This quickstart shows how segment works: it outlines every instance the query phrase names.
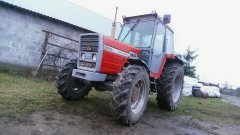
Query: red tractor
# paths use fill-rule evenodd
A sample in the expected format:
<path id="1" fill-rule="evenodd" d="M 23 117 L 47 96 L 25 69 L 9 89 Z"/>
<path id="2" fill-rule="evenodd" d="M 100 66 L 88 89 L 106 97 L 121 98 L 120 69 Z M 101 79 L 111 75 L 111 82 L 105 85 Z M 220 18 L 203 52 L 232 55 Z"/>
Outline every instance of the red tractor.
<path id="1" fill-rule="evenodd" d="M 99 34 L 93 33 L 80 35 L 79 57 L 66 64 L 64 68 L 57 77 L 57 84 L 58 92 L 65 100 L 79 100 L 88 94 L 93 86 L 97 90 L 111 90 L 111 107 L 114 116 L 123 123 L 131 125 L 137 122 L 142 115 L 146 107 L 148 101 L 149 93 L 153 92 L 157 94 L 157 103 L 160 108 L 171 110 L 175 110 L 179 104 L 180 99 L 183 86 L 184 69 L 183 68 L 183 61 L 174 54 L 174 43 L 173 45 L 174 36 L 173 32 L 167 25 L 170 21 L 170 16 L 166 14 L 162 20 L 156 13 L 143 15 L 123 18 L 124 23 L 121 31 L 118 40 Z"/>

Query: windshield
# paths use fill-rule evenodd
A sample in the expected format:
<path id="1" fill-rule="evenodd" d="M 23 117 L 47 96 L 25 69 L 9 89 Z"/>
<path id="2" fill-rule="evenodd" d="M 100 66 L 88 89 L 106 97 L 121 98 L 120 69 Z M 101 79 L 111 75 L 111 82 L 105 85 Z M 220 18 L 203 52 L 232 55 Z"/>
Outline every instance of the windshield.
<path id="1" fill-rule="evenodd" d="M 145 21 L 141 22 L 135 22 L 124 24 L 122 31 L 119 37 L 119 41 L 121 41 L 130 45 L 137 47 L 148 47 L 152 44 L 151 43 L 154 27 L 154 21 Z"/>

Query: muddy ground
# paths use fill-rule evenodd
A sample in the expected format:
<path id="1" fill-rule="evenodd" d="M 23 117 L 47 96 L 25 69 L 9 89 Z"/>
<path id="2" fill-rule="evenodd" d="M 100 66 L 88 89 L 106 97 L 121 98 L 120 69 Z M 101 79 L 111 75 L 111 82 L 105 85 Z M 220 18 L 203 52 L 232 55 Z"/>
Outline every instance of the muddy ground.
<path id="1" fill-rule="evenodd" d="M 130 135 L 135 134 L 139 135 L 143 134 L 150 135 L 207 135 L 211 134 L 230 135 L 239 135 L 240 125 L 222 125 L 208 121 L 201 121 L 194 119 L 190 116 L 168 116 L 161 113 L 161 111 L 157 112 L 151 112 L 147 110 L 140 121 L 135 126 L 129 127 L 122 125 L 116 122 L 112 117 L 110 111 L 106 110 L 103 110 L 99 112 L 87 112 L 80 108 L 76 112 L 56 110 L 41 112 L 35 112 L 30 114 L 26 117 L 17 120 L 13 118 L 4 117 L 0 118 L 0 134 L 15 135 L 31 135 L 29 134 L 38 135 L 70 135 L 74 134 L 87 135 L 97 134 L 102 135 L 118 135 L 125 134 Z"/>

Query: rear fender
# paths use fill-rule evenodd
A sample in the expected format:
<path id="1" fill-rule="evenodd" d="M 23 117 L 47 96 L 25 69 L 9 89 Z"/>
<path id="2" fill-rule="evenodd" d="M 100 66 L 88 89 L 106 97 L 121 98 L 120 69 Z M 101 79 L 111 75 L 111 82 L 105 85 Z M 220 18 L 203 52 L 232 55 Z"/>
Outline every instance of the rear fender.
<path id="1" fill-rule="evenodd" d="M 150 77 L 154 78 L 155 79 L 160 78 L 160 77 L 162 73 L 162 71 L 166 63 L 175 63 L 184 64 L 184 61 L 183 61 L 174 54 L 164 54 L 164 57 L 161 65 L 158 72 L 156 73 L 150 72 Z"/>
<path id="2" fill-rule="evenodd" d="M 184 55 L 176 55 L 175 58 L 177 61 L 175 62 L 182 64 L 190 63 L 182 56 Z"/>
<path id="3" fill-rule="evenodd" d="M 177 56 L 175 56 L 174 59 L 166 59 L 166 63 L 164 64 L 169 63 L 178 63 L 182 65 L 186 62 L 184 61 L 180 58 Z"/>

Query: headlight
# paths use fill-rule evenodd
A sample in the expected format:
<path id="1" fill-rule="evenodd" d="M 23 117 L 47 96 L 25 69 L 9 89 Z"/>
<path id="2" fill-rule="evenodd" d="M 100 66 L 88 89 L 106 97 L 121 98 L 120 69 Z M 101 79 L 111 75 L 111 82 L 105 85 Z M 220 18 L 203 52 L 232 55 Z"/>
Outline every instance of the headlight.
<path id="1" fill-rule="evenodd" d="M 93 61 L 96 61 L 97 57 L 96 53 L 95 55 L 94 53 L 92 57 Z"/>
<path id="2" fill-rule="evenodd" d="M 86 57 L 85 53 L 82 53 L 81 55 L 81 59 L 85 60 L 86 58 Z"/>

